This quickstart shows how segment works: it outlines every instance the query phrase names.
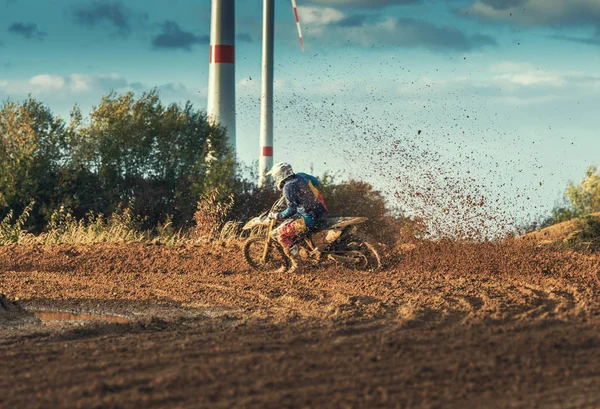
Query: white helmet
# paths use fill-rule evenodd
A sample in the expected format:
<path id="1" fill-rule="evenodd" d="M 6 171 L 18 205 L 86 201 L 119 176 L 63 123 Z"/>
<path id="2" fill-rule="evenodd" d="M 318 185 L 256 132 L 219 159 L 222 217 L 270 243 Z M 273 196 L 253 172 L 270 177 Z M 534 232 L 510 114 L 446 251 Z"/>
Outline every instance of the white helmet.
<path id="1" fill-rule="evenodd" d="M 274 165 L 272 169 L 266 175 L 271 175 L 274 179 L 276 188 L 282 190 L 284 181 L 295 174 L 290 164 L 283 162 L 281 162 Z"/>

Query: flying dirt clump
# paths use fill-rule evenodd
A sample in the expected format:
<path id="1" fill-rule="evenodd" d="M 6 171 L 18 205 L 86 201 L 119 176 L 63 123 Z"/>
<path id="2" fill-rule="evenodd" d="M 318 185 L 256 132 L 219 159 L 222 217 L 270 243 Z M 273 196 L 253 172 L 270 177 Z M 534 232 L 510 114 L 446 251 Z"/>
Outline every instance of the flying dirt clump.
<path id="1" fill-rule="evenodd" d="M 34 314 L 27 311 L 21 307 L 17 304 L 9 300 L 4 294 L 0 294 L 0 328 L 15 325 L 20 325 L 25 323 L 34 322 L 38 321 Z"/>

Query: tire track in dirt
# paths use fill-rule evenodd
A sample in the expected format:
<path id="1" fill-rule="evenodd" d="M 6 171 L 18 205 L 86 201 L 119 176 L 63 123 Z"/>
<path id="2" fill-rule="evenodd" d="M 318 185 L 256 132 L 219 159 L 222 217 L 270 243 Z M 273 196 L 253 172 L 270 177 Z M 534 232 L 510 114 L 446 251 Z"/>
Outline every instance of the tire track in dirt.
<path id="1" fill-rule="evenodd" d="M 459 253 L 453 246 L 445 250 L 440 243 L 436 248 L 426 244 L 407 256 L 392 269 L 376 273 L 351 271 L 340 268 L 314 269 L 300 275 L 252 273 L 244 264 L 238 247 L 198 246 L 169 247 L 140 244 L 108 245 L 92 246 L 9 247 L 0 251 L 0 262 L 5 268 L 1 289 L 14 299 L 45 299 L 59 301 L 67 299 L 114 299 L 136 301 L 152 301 L 176 305 L 200 304 L 245 311 L 247 315 L 281 321 L 303 318 L 316 318 L 334 321 L 392 317 L 413 327 L 423 324 L 470 325 L 487 321 L 509 321 L 569 318 L 597 313 L 599 307 L 593 298 L 598 289 L 584 272 L 600 267 L 599 257 L 579 258 L 577 254 L 553 253 L 540 256 L 539 251 L 521 247 L 508 250 L 498 246 L 465 244 Z M 540 260 L 554 259 L 552 266 L 530 263 L 529 256 Z M 511 270 L 518 263 L 520 273 Z"/>
<path id="2" fill-rule="evenodd" d="M 35 326 L 16 330 L 0 322 L 0 353 L 7 376 L 0 378 L 0 407 L 155 407 L 178 408 L 247 406 L 252 407 L 482 407 L 596 407 L 600 380 L 597 364 L 600 354 L 600 292 L 592 277 L 600 265 L 600 257 L 510 245 L 512 244 L 424 243 L 382 272 L 371 273 L 335 268 L 309 270 L 297 275 L 252 273 L 242 261 L 238 247 L 202 246 L 165 247 L 136 244 L 0 248 L 0 291 L 25 304 L 40 303 L 84 309 L 94 305 L 130 312 L 134 319 L 130 324 L 67 326 L 53 330 Z M 133 313 L 147 313 L 139 321 Z"/>

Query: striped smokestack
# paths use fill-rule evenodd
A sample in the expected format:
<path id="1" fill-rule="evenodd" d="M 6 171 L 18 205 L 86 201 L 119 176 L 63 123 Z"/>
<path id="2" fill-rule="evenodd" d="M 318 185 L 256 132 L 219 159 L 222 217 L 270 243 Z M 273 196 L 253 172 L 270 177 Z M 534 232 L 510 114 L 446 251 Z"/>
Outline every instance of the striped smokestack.
<path id="1" fill-rule="evenodd" d="M 273 98 L 274 76 L 274 14 L 275 0 L 263 0 L 263 43 L 262 76 L 261 107 L 260 137 L 259 168 L 259 178 L 258 183 L 259 187 L 263 187 L 267 181 L 266 172 L 272 168 L 273 164 Z"/>
<path id="2" fill-rule="evenodd" d="M 207 114 L 211 123 L 218 123 L 226 129 L 230 144 L 235 152 L 236 142 L 235 91 L 235 0 L 212 0 L 211 19 L 210 58 Z"/>
<path id="3" fill-rule="evenodd" d="M 274 77 L 274 14 L 275 0 L 263 0 L 263 48 L 262 71 L 261 114 L 259 165 L 259 174 L 258 183 L 259 187 L 263 187 L 267 180 L 267 172 L 273 165 L 273 99 Z M 304 51 L 304 45 L 300 23 L 297 9 L 296 0 L 292 0 L 292 4 L 302 51 Z"/>

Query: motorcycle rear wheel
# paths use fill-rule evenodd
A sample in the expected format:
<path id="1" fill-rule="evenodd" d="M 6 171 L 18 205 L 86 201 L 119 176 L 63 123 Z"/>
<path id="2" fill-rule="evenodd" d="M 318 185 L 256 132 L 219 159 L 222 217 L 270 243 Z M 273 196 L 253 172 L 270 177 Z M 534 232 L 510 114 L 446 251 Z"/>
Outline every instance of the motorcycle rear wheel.
<path id="1" fill-rule="evenodd" d="M 271 272 L 279 270 L 283 265 L 287 271 L 289 267 L 289 260 L 281 247 L 277 242 L 270 240 L 269 246 L 266 258 L 263 261 L 263 255 L 266 237 L 256 237 L 250 239 L 245 242 L 243 249 L 244 256 L 246 261 L 253 270 L 263 272 Z"/>
<path id="2" fill-rule="evenodd" d="M 355 264 L 346 266 L 357 270 L 366 271 L 374 271 L 381 268 L 381 258 L 375 247 L 371 244 L 365 241 L 358 239 L 353 239 L 347 246 L 348 250 L 356 253 L 357 255 Z"/>

